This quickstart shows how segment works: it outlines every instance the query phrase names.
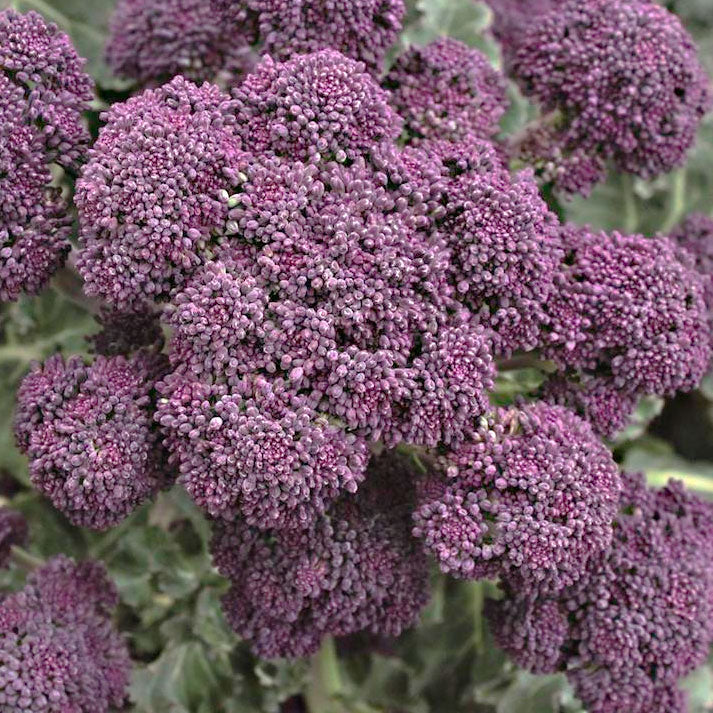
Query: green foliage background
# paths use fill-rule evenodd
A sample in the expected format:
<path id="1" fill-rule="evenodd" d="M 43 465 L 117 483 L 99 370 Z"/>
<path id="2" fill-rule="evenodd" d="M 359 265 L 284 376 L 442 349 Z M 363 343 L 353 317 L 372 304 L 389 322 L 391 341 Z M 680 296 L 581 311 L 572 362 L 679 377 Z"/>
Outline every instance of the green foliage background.
<path id="1" fill-rule="evenodd" d="M 293 696 L 303 693 L 308 701 L 319 701 L 325 692 L 320 689 L 321 660 L 269 663 L 257 661 L 227 627 L 218 604 L 226 583 L 212 569 L 207 551 L 209 532 L 205 521 L 181 489 L 165 493 L 110 532 L 98 536 L 72 527 L 29 487 L 26 462 L 13 446 L 12 417 L 15 387 L 30 363 L 60 349 L 66 354 L 86 352 L 85 335 L 97 329 L 75 278 L 64 270 L 43 296 L 0 307 L 0 499 L 23 511 L 31 522 L 32 552 L 45 558 L 61 551 L 75 557 L 99 557 L 105 561 L 120 590 L 119 624 L 129 640 L 136 663 L 127 710 L 139 713 L 243 713 L 304 710 Z M 325 709 L 331 713 L 457 713 L 583 713 L 562 676 L 533 676 L 518 670 L 494 647 L 480 615 L 489 584 L 446 581 L 434 572 L 434 595 L 419 627 L 395 641 L 376 641 L 358 637 L 340 644 L 340 696 Z M 707 118 L 686 168 L 651 182 L 613 176 L 587 199 L 575 199 L 561 208 L 568 219 L 605 228 L 656 234 L 672 228 L 688 211 L 713 209 L 713 117 Z M 713 454 L 713 378 L 711 374 L 698 392 L 666 406 L 656 398 L 641 404 L 634 424 L 612 446 L 619 461 L 627 468 L 644 470 L 654 484 L 676 476 L 703 494 L 713 494 Z M 69 32 L 99 87 L 91 121 L 96 130 L 103 106 L 130 93 L 131 85 L 113 77 L 101 57 L 114 0 L 0 0 L 21 10 L 35 9 Z M 486 33 L 492 17 L 483 4 L 470 0 L 411 0 L 401 44 L 424 43 L 446 33 L 484 51 L 499 64 L 498 48 Z M 680 14 L 698 41 L 703 60 L 713 74 L 713 2 L 709 0 L 675 0 L 666 4 Z M 502 404 L 537 387 L 544 375 L 535 368 L 506 373 L 498 382 L 496 398 Z M 687 680 L 693 713 L 713 712 L 713 666 L 708 665 Z M 512 107 L 502 123 L 506 134 L 518 130 L 534 112 L 511 86 Z M 21 575 L 15 570 L 2 574 L 2 586 L 19 587 Z"/>

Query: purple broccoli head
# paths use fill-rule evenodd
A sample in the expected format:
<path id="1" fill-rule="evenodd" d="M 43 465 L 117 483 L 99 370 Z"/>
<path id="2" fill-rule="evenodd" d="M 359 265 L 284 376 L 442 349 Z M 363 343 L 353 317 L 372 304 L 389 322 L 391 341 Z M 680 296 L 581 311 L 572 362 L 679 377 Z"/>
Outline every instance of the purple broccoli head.
<path id="1" fill-rule="evenodd" d="M 37 294 L 62 265 L 70 248 L 71 221 L 60 189 L 54 185 L 52 165 L 57 164 L 75 169 L 88 146 L 89 134 L 83 122 L 82 115 L 93 96 L 93 83 L 83 69 L 84 61 L 78 57 L 68 37 L 36 13 L 19 14 L 13 10 L 0 11 L 0 196 L 0 301 L 16 300 L 21 293 Z"/>
<path id="2" fill-rule="evenodd" d="M 141 352 L 131 358 L 98 356 L 90 366 L 77 356 L 66 361 L 59 355 L 51 357 L 42 365 L 36 364 L 21 384 L 17 397 L 16 431 L 18 447 L 29 456 L 31 479 L 36 488 L 75 524 L 100 530 L 117 524 L 168 480 L 158 431 L 154 424 L 152 391 L 165 366 L 161 356 Z"/>
<path id="3" fill-rule="evenodd" d="M 566 671 L 584 705 L 594 713 L 617 713 L 622 710 L 638 713 L 685 711 L 685 700 L 676 683 L 706 659 L 713 637 L 713 571 L 710 560 L 713 507 L 687 492 L 679 482 L 672 482 L 662 491 L 647 490 L 643 476 L 626 474 L 615 525 L 612 547 L 593 556 L 586 574 L 573 586 L 552 595 L 537 588 L 521 588 L 505 581 L 505 599 L 488 604 L 488 615 L 497 641 L 521 665 L 538 672 Z"/>
<path id="4" fill-rule="evenodd" d="M 397 39 L 406 9 L 404 0 L 351 0 L 347 2 L 326 2 L 322 0 L 247 0 L 248 6 L 256 14 L 259 34 L 264 52 L 277 60 L 284 61 L 295 55 L 315 52 L 325 49 L 335 49 L 350 58 L 364 62 L 368 69 L 376 73 L 381 71 L 385 55 Z"/>
<path id="5" fill-rule="evenodd" d="M 72 167 L 85 151 L 90 140 L 89 133 L 82 120 L 82 115 L 93 98 L 94 83 L 84 69 L 84 60 L 78 56 L 68 36 L 57 29 L 56 25 L 48 23 L 36 11 L 22 15 L 13 10 L 0 11 L 0 74 L 21 90 L 24 101 L 23 113 L 26 123 L 41 128 L 38 132 L 48 160 Z"/>
<path id="6" fill-rule="evenodd" d="M 567 409 L 539 402 L 516 409 L 500 409 L 492 419 L 484 419 L 472 438 L 440 459 L 440 467 L 414 514 L 414 532 L 436 558 L 444 572 L 460 577 L 477 579 L 504 576 L 526 584 L 537 583 L 546 590 L 556 590 L 572 584 L 583 574 L 591 557 L 608 548 L 612 537 L 611 523 L 616 512 L 621 480 L 612 456 L 596 437 L 588 424 Z"/>
<path id="7" fill-rule="evenodd" d="M 370 463 L 367 481 L 356 496 L 345 496 L 325 514 L 310 521 L 303 528 L 273 533 L 255 529 L 242 522 L 217 522 L 212 546 L 215 563 L 221 573 L 230 579 L 232 586 L 223 603 L 228 620 L 238 633 L 248 640 L 257 654 L 268 658 L 304 656 L 316 651 L 323 637 L 330 635 L 342 636 L 364 630 L 393 637 L 414 623 L 428 596 L 428 569 L 426 559 L 418 543 L 410 534 L 410 509 L 413 503 L 415 474 L 409 460 L 387 452 Z"/>
<path id="8" fill-rule="evenodd" d="M 668 238 L 647 239 L 642 236 L 598 233 L 583 227 L 569 225 L 562 228 L 562 241 L 565 257 L 558 275 L 557 289 L 548 303 L 549 321 L 542 353 L 562 367 L 609 378 L 614 388 L 633 394 L 671 395 L 677 391 L 695 388 L 704 374 L 710 358 L 710 339 L 704 299 L 704 279 L 695 269 L 691 257 Z"/>
<path id="9" fill-rule="evenodd" d="M 130 661 L 127 646 L 112 624 L 111 613 L 118 600 L 113 584 L 109 581 L 103 566 L 96 562 L 75 563 L 63 556 L 58 556 L 29 576 L 23 590 L 5 597 L 0 604 L 0 707 L 9 713 L 19 713 L 30 710 L 39 713 L 58 713 L 63 710 L 81 713 L 105 713 L 123 705 L 129 681 Z"/>
<path id="10" fill-rule="evenodd" d="M 379 87 L 363 63 L 346 57 L 330 48 L 297 57 L 283 63 L 275 62 L 267 55 L 241 86 L 232 91 L 236 100 L 239 127 L 246 149 L 258 153 L 271 152 L 294 159 L 312 162 L 333 158 L 342 161 L 366 154 L 374 144 L 385 139 L 395 139 L 400 134 L 401 120 L 390 107 L 387 93 Z"/>
<path id="11" fill-rule="evenodd" d="M 668 171 L 683 162 L 702 117 L 710 105 L 709 80 L 697 57 L 695 45 L 677 17 L 655 3 L 644 0 L 593 0 L 583 3 L 578 0 L 567 0 L 557 6 L 556 11 L 537 16 L 513 36 L 513 43 L 505 46 L 511 69 L 525 93 L 539 101 L 544 111 L 550 113 L 549 151 L 544 136 L 540 136 L 545 162 L 550 162 L 558 151 L 566 163 L 569 156 L 582 152 L 596 160 L 612 160 L 619 170 L 649 178 Z M 570 184 L 582 183 L 581 163 L 573 165 L 579 174 Z M 566 174 L 569 167 L 565 162 L 563 181 L 568 181 Z"/>
<path id="12" fill-rule="evenodd" d="M 172 82 L 112 106 L 103 116 L 105 122 L 77 186 L 76 202 L 79 214 L 82 247 L 77 266 L 85 282 L 86 294 L 100 297 L 121 310 L 135 309 L 144 302 L 163 298 L 199 264 L 206 245 L 225 218 L 226 206 L 219 198 L 220 191 L 236 179 L 231 169 L 237 159 L 240 144 L 229 98 L 216 87 L 205 83 L 201 88 L 178 76 Z"/>
<path id="13" fill-rule="evenodd" d="M 498 131 L 498 123 L 507 108 L 505 80 L 481 52 L 451 38 L 443 37 L 424 47 L 412 47 L 398 58 L 382 83 L 391 93 L 391 104 L 403 119 L 411 140 L 428 139 L 440 139 L 458 142 L 470 137 L 489 138 Z"/>

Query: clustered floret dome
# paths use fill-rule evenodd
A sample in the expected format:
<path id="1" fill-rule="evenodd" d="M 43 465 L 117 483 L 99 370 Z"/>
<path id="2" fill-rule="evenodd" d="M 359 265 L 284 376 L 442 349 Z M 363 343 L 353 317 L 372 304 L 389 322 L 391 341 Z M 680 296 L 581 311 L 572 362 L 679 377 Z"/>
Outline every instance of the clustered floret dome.
<path id="1" fill-rule="evenodd" d="M 69 249 L 70 221 L 62 191 L 53 184 L 52 164 L 75 170 L 88 145 L 89 134 L 82 120 L 82 112 L 87 109 L 93 96 L 93 84 L 67 36 L 34 12 L 23 15 L 12 10 L 0 11 L 0 196 L 0 301 L 15 300 L 23 292 L 36 295 L 64 262 Z"/>
<path id="2" fill-rule="evenodd" d="M 28 576 L 25 587 L 19 592 L 7 595 L 0 603 L 0 707 L 8 713 L 66 713 L 106 713 L 123 705 L 129 678 L 130 662 L 127 646 L 112 624 L 111 613 L 118 601 L 117 594 L 101 563 L 88 561 L 77 564 L 63 556 L 58 556 Z"/>
<path id="3" fill-rule="evenodd" d="M 493 418 L 484 420 L 470 440 L 440 458 L 435 476 L 438 480 L 425 489 L 425 496 L 414 514 L 414 534 L 422 539 L 426 548 L 438 561 L 442 570 L 455 576 L 474 579 L 503 577 L 511 581 L 540 584 L 544 589 L 560 589 L 573 583 L 583 574 L 591 557 L 609 547 L 612 538 L 611 523 L 617 508 L 620 486 L 619 473 L 611 455 L 585 422 L 565 408 L 539 402 L 516 409 L 499 409 Z"/>
<path id="4" fill-rule="evenodd" d="M 414 46 L 399 56 L 382 83 L 390 92 L 392 106 L 403 119 L 407 135 L 411 141 L 431 138 L 458 142 L 472 137 L 490 139 L 498 130 L 498 123 L 507 108 L 506 86 L 504 79 L 481 52 L 451 38 L 443 37 L 423 47 Z"/>
<path id="5" fill-rule="evenodd" d="M 381 69 L 386 53 L 396 41 L 406 9 L 404 0 L 351 0 L 345 3 L 338 0 L 247 0 L 247 4 L 256 15 L 259 35 L 262 51 L 278 60 L 286 60 L 297 54 L 305 54 L 332 48 L 350 58 L 364 62 L 370 71 L 378 73 Z"/>
<path id="6" fill-rule="evenodd" d="M 704 375 L 710 356 L 703 278 L 695 269 L 692 258 L 668 238 L 650 239 L 637 235 L 606 234 L 570 224 L 562 228 L 561 235 L 565 257 L 557 279 L 557 288 L 548 303 L 549 320 L 543 353 L 561 367 L 590 375 L 607 377 L 615 389 L 634 395 L 648 394 L 667 395 L 694 388 Z"/>
<path id="7" fill-rule="evenodd" d="M 148 300 L 164 297 L 197 265 L 215 230 L 224 218 L 226 207 L 218 198 L 218 191 L 234 177 L 230 171 L 240 146 L 228 97 L 215 86 L 205 84 L 199 88 L 181 77 L 177 77 L 168 84 L 112 106 L 103 116 L 105 125 L 89 154 L 89 160 L 77 183 L 76 204 L 79 212 L 82 247 L 77 266 L 85 282 L 85 292 L 125 311 L 135 309 Z"/>
<path id="8" fill-rule="evenodd" d="M 238 511 L 247 524 L 260 529 L 306 525 L 343 491 L 355 491 L 364 474 L 368 458 L 366 442 L 332 424 L 312 407 L 307 399 L 295 394 L 285 383 L 257 378 L 233 382 L 230 388 L 183 379 L 182 373 L 175 373 L 159 387 L 165 395 L 159 402 L 157 418 L 166 435 L 165 442 L 178 466 L 180 481 L 200 506 L 212 515 L 233 519 Z"/>
<path id="9" fill-rule="evenodd" d="M 406 8 L 403 0 L 350 0 L 346 2 L 322 0 L 119 0 L 110 23 L 110 36 L 106 51 L 107 62 L 117 75 L 147 84 L 170 80 L 178 73 L 195 82 L 219 79 L 233 86 L 239 84 L 254 64 L 258 52 L 279 61 L 286 61 L 297 55 L 332 49 L 363 63 L 370 73 L 380 74 L 387 51 L 396 42 Z"/>
<path id="10" fill-rule="evenodd" d="M 537 672 L 565 671 L 584 705 L 593 713 L 617 713 L 624 710 L 634 713 L 685 713 L 685 696 L 678 688 L 678 681 L 706 659 L 713 637 L 713 599 L 710 536 L 713 519 L 711 505 L 685 491 L 681 484 L 673 481 L 661 491 L 648 490 L 642 476 L 626 474 L 611 548 L 593 558 L 583 579 L 553 597 L 537 588 L 515 590 L 506 585 L 504 600 L 488 603 L 488 616 L 497 640 L 518 664 Z"/>
<path id="11" fill-rule="evenodd" d="M 691 254 L 694 260 L 696 269 L 703 277 L 705 302 L 709 315 L 713 315 L 713 218 L 700 213 L 692 213 L 672 232 L 670 237 Z"/>
<path id="12" fill-rule="evenodd" d="M 195 82 L 213 80 L 222 74 L 232 83 L 237 83 L 254 62 L 254 53 L 250 45 L 255 42 L 255 19 L 241 0 L 119 0 L 111 18 L 109 41 L 106 48 L 106 61 L 116 75 L 143 83 L 167 81 L 179 74 Z"/>
<path id="13" fill-rule="evenodd" d="M 159 434 L 153 423 L 153 386 L 165 367 L 162 356 L 142 351 L 134 357 L 98 357 L 88 366 L 79 355 L 64 361 L 61 355 L 52 356 L 42 365 L 36 364 L 21 384 L 17 397 L 16 433 L 18 446 L 30 458 L 30 477 L 34 486 L 75 524 L 99 530 L 115 525 L 166 482 L 164 455 L 161 450 Z"/>
<path id="14" fill-rule="evenodd" d="M 301 528 L 274 532 L 256 529 L 239 520 L 216 522 L 212 549 L 216 566 L 233 584 L 223 601 L 226 616 L 239 635 L 247 639 L 258 654 L 267 658 L 305 656 L 317 650 L 324 636 L 331 635 L 342 636 L 364 630 L 394 637 L 414 622 L 428 598 L 428 568 L 424 553 L 410 533 L 410 516 L 416 476 L 406 458 L 388 452 L 375 458 L 369 468 L 366 483 L 355 496 L 347 495 L 323 515 L 312 519 Z"/>
<path id="15" fill-rule="evenodd" d="M 396 139 L 400 132 L 401 120 L 390 106 L 387 93 L 376 84 L 363 63 L 346 57 L 335 50 L 326 49 L 304 56 L 297 56 L 283 63 L 277 62 L 266 56 L 241 86 L 233 90 L 239 129 L 246 150 L 258 153 L 270 152 L 297 160 L 314 161 L 335 159 L 340 162 L 366 154 L 372 146 L 383 140 Z"/>
<path id="16" fill-rule="evenodd" d="M 74 166 L 84 152 L 89 141 L 89 133 L 82 120 L 82 113 L 87 109 L 93 97 L 93 81 L 84 70 L 85 61 L 78 56 L 68 36 L 58 30 L 56 25 L 48 23 L 36 12 L 21 14 L 13 10 L 0 12 L 0 74 L 23 92 L 25 105 L 22 110 L 24 121 L 35 128 L 40 136 L 46 151 L 48 161 L 55 161 L 64 166 Z"/>
<path id="17" fill-rule="evenodd" d="M 606 161 L 611 160 L 619 170 L 650 178 L 681 164 L 694 140 L 696 130 L 710 103 L 709 80 L 697 57 L 694 42 L 677 17 L 655 3 L 644 0 L 595 0 L 583 3 L 578 0 L 568 0 L 522 26 L 504 46 L 510 69 L 525 93 L 539 102 L 546 117 L 546 128 L 535 141 L 541 154 L 540 167 L 556 180 L 586 193 L 592 183 L 603 174 Z M 585 176 L 592 178 L 587 186 Z"/>

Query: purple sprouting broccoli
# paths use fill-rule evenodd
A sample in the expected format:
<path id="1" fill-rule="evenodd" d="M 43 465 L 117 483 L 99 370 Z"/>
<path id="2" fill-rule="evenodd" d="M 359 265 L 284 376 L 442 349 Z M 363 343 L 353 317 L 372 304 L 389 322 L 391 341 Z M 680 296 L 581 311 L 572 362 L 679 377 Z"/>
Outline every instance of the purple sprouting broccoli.
<path id="1" fill-rule="evenodd" d="M 325 2 L 321 0 L 247 0 L 248 6 L 257 16 L 259 35 L 263 51 L 277 60 L 286 61 L 294 55 L 315 52 L 325 49 L 334 49 L 355 60 L 362 61 L 370 71 L 377 73 L 381 71 L 385 55 L 397 39 L 406 8 L 403 0 L 351 0 L 347 2 Z"/>
<path id="2" fill-rule="evenodd" d="M 229 98 L 216 87 L 206 84 L 199 88 L 181 77 L 177 77 L 168 84 L 114 105 L 103 115 L 106 125 L 102 128 L 77 185 L 76 201 L 79 214 L 81 245 L 78 268 L 84 280 L 87 294 L 99 297 L 125 312 L 134 310 L 147 301 L 165 298 L 198 264 L 216 229 L 224 222 L 227 206 L 218 197 L 225 185 L 237 180 L 231 169 L 237 159 L 240 145 Z"/>
<path id="3" fill-rule="evenodd" d="M 53 184 L 52 165 L 56 164 L 75 169 L 88 146 L 89 134 L 81 117 L 93 95 L 93 85 L 68 37 L 36 13 L 19 14 L 13 10 L 0 11 L 0 196 L 0 302 L 15 300 L 22 293 L 37 294 L 62 265 L 70 248 L 71 221 L 60 189 Z"/>
<path id="4" fill-rule="evenodd" d="M 30 459 L 30 477 L 35 487 L 76 525 L 101 530 L 117 524 L 169 480 L 158 431 L 153 421 L 153 388 L 166 367 L 162 355 L 140 352 L 131 358 L 98 356 L 90 366 L 81 357 L 75 356 L 66 361 L 59 355 L 52 356 L 42 365 L 36 364 L 21 384 L 17 395 L 16 436 L 18 446 Z"/>
<path id="5" fill-rule="evenodd" d="M 308 399 L 297 394 L 284 382 L 255 377 L 233 382 L 230 387 L 197 381 L 188 373 L 175 372 L 159 386 L 161 393 L 156 417 L 165 434 L 165 442 L 179 470 L 179 480 L 202 508 L 212 515 L 233 518 L 238 511 L 247 525 L 265 529 L 305 526 L 314 519 L 343 491 L 354 491 L 363 479 L 368 459 L 368 450 L 365 441 L 332 424 L 312 407 Z"/>
<path id="6" fill-rule="evenodd" d="M 442 224 L 441 229 L 449 236 L 452 249 L 453 275 L 458 298 L 493 330 L 495 347 L 499 354 L 507 355 L 517 350 L 530 350 L 538 343 L 545 313 L 545 306 L 555 290 L 554 283 L 560 252 L 556 236 L 556 221 L 541 198 L 530 175 L 524 172 L 513 180 L 503 171 L 497 179 L 492 176 L 478 182 L 465 181 L 466 191 L 450 205 L 455 210 Z"/>
<path id="7" fill-rule="evenodd" d="M 585 575 L 573 586 L 555 594 L 504 582 L 505 597 L 499 602 L 488 602 L 487 613 L 497 641 L 518 664 L 536 672 L 566 671 L 580 699 L 591 713 L 685 713 L 685 698 L 676 683 L 706 659 L 713 639 L 713 568 L 711 564 L 711 534 L 713 526 L 713 506 L 688 493 L 679 482 L 671 482 L 663 491 L 648 490 L 642 476 L 626 474 L 610 549 L 593 555 Z"/>
<path id="8" fill-rule="evenodd" d="M 210 80 L 222 75 L 232 84 L 238 83 L 254 62 L 254 55 L 250 45 L 255 42 L 255 19 L 243 0 L 119 0 L 110 23 L 110 35 L 106 50 L 106 61 L 116 75 L 143 83 L 168 81 L 179 74 L 195 82 Z"/>
<path id="9" fill-rule="evenodd" d="M 78 56 L 68 36 L 35 12 L 21 14 L 13 10 L 0 11 L 0 74 L 16 88 L 22 90 L 22 94 L 1 92 L 2 100 L 17 102 L 20 95 L 24 122 L 37 130 L 48 160 L 66 166 L 76 166 L 78 160 L 85 152 L 90 139 L 88 130 L 82 120 L 82 113 L 89 108 L 94 88 L 93 81 L 84 70 L 85 61 Z"/>
<path id="10" fill-rule="evenodd" d="M 583 574 L 590 559 L 609 546 L 612 536 L 611 523 L 616 512 L 620 487 L 619 473 L 611 455 L 585 422 L 565 408 L 539 402 L 516 409 L 499 409 L 492 418 L 484 419 L 469 441 L 439 459 L 439 466 L 414 515 L 414 533 L 423 540 L 426 549 L 435 556 L 443 571 L 462 578 L 506 577 L 524 584 L 536 583 L 545 590 L 556 590 L 572 584 Z"/>
<path id="11" fill-rule="evenodd" d="M 367 481 L 355 496 L 349 495 L 340 500 L 325 514 L 310 521 L 302 528 L 274 533 L 258 530 L 239 520 L 216 522 L 212 550 L 218 570 L 230 579 L 232 586 L 222 603 L 228 619 L 238 634 L 248 640 L 258 655 L 268 658 L 304 656 L 317 650 L 323 637 L 330 635 L 342 636 L 364 630 L 393 637 L 414 623 L 428 597 L 428 570 L 426 558 L 419 544 L 410 534 L 410 510 L 413 504 L 417 474 L 410 459 L 387 452 L 373 459 L 369 467 Z"/>
<path id="12" fill-rule="evenodd" d="M 560 231 L 565 257 L 558 275 L 557 288 L 548 303 L 549 323 L 544 338 L 543 354 L 561 367 L 590 375 L 607 377 L 614 388 L 635 395 L 668 395 L 695 388 L 704 374 L 710 359 L 710 342 L 704 295 L 704 278 L 696 271 L 691 257 L 668 238 L 649 239 L 638 235 L 607 234 L 568 224 Z"/>
<path id="13" fill-rule="evenodd" d="M 0 71 L 0 193 L 2 197 L 0 204 L 0 302 L 16 300 L 22 292 L 36 295 L 63 264 L 70 249 L 71 221 L 68 216 L 66 203 L 62 197 L 60 189 L 52 186 L 52 175 L 43 140 L 26 115 L 23 91 L 14 85 Z"/>
<path id="14" fill-rule="evenodd" d="M 498 123 L 507 108 L 505 80 L 481 52 L 451 38 L 443 37 L 424 47 L 413 47 L 399 57 L 385 78 L 383 84 L 390 92 L 392 106 L 404 120 L 406 130 L 411 141 L 422 139 L 438 139 L 460 142 L 470 137 L 489 138 L 498 131 Z"/>
<path id="15" fill-rule="evenodd" d="M 19 512 L 6 507 L 0 507 L 0 568 L 7 566 L 10 559 L 11 549 L 13 545 L 24 546 L 28 538 L 28 524 L 23 515 Z"/>
<path id="16" fill-rule="evenodd" d="M 164 337 L 158 314 L 147 307 L 141 310 L 122 312 L 106 307 L 102 307 L 96 320 L 101 328 L 99 332 L 87 337 L 92 353 L 108 357 L 120 355 L 129 355 L 143 348 L 154 348 L 160 351 L 164 344 Z"/>
<path id="17" fill-rule="evenodd" d="M 388 95 L 366 71 L 364 63 L 346 57 L 330 48 L 307 55 L 297 56 L 283 63 L 275 62 L 269 57 L 264 58 L 242 85 L 233 90 L 237 105 L 238 124 L 245 148 L 256 153 L 272 152 L 293 159 L 314 162 L 334 159 L 341 162 L 366 154 L 375 143 L 396 138 L 400 134 L 401 120 L 390 107 Z"/>
<path id="18" fill-rule="evenodd" d="M 509 66 L 525 93 L 538 101 L 547 115 L 534 142 L 525 141 L 525 153 L 533 154 L 535 146 L 542 155 L 538 165 L 557 182 L 585 193 L 603 173 L 606 161 L 611 160 L 619 170 L 648 178 L 668 171 L 682 163 L 694 139 L 697 127 L 710 104 L 709 80 L 696 55 L 695 44 L 676 16 L 649 0 L 567 0 L 556 6 L 556 11 L 537 16 L 510 37 L 513 41 L 504 45 Z M 588 187 L 584 179 L 589 174 L 591 181 Z M 570 169 L 577 175 L 569 178 Z"/>
<path id="19" fill-rule="evenodd" d="M 516 44 L 517 39 L 528 25 L 532 24 L 533 20 L 547 13 L 559 5 L 558 0 L 485 0 L 494 14 L 492 29 L 493 33 L 503 46 L 508 49 Z"/>
<path id="20" fill-rule="evenodd" d="M 700 213 L 692 213 L 672 232 L 670 237 L 691 254 L 695 262 L 696 270 L 704 277 L 704 297 L 709 316 L 713 323 L 713 218 Z"/>
<path id="21" fill-rule="evenodd" d="M 115 630 L 111 618 L 111 612 L 118 602 L 117 594 L 101 563 L 88 561 L 78 564 L 63 556 L 58 556 L 28 576 L 25 587 L 19 592 L 6 596 L 0 603 L 0 706 L 6 713 L 61 713 L 106 713 L 123 705 L 127 691 L 131 664 L 126 643 Z"/>
<path id="22" fill-rule="evenodd" d="M 611 378 L 606 376 L 576 375 L 568 376 L 562 373 L 552 375 L 546 380 L 541 389 L 541 398 L 546 402 L 568 407 L 589 422 L 596 434 L 605 438 L 611 438 L 617 435 L 627 424 L 637 404 L 637 396 L 616 386 Z"/>

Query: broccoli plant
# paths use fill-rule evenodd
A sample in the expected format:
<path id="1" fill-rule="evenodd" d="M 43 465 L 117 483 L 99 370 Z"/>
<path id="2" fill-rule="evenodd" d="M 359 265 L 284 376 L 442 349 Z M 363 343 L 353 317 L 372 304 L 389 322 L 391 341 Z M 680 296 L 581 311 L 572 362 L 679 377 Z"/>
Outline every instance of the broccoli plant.
<path id="1" fill-rule="evenodd" d="M 101 0 L 15 0 L 0 11 L 0 546 L 0 709 L 20 713 L 398 713 L 688 713 L 710 711 L 713 629 L 713 472 L 713 315 L 713 141 L 706 33 L 713 14 L 649 0 L 414 0 Z"/>

